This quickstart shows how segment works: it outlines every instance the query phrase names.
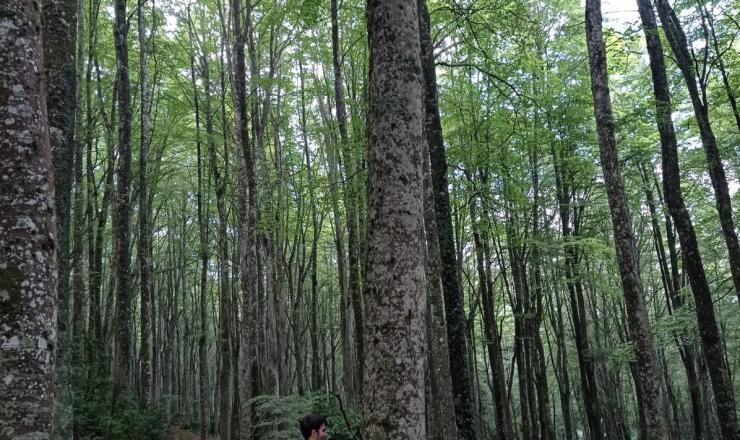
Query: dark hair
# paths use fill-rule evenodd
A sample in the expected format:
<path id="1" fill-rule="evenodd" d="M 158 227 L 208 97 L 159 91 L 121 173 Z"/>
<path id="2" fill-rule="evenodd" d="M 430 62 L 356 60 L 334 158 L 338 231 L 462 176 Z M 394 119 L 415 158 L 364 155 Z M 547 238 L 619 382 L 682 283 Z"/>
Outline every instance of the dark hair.
<path id="1" fill-rule="evenodd" d="M 322 425 L 328 425 L 326 420 L 323 416 L 312 414 L 310 414 L 305 416 L 299 420 L 299 426 L 302 434 L 305 439 L 309 438 L 314 430 L 319 431 Z"/>

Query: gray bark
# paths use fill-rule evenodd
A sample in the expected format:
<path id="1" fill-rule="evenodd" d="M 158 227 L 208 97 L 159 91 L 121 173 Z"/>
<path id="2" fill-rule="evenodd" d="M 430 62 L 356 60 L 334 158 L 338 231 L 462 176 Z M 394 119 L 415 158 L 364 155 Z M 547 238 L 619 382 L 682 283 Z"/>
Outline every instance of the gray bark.
<path id="1" fill-rule="evenodd" d="M 52 414 L 54 406 L 54 373 L 57 332 L 57 276 L 53 165 L 46 109 L 46 95 L 44 85 L 39 7 L 35 0 L 6 0 L 0 3 L 0 139 L 0 263 L 0 412 L 0 437 L 10 439 L 49 439 L 52 433 Z"/>
<path id="2" fill-rule="evenodd" d="M 415 0 L 370 0 L 367 5 L 367 23 L 369 38 L 371 73 L 370 78 L 371 96 L 368 123 L 368 226 L 367 269 L 365 291 L 367 310 L 365 337 L 366 360 L 364 378 L 364 440 L 423 438 L 425 434 L 425 410 L 424 363 L 426 335 L 424 313 L 424 240 L 422 160 L 423 144 L 423 80 L 421 71 L 417 8 Z"/>
<path id="3" fill-rule="evenodd" d="M 586 29 L 592 92 L 602 166 L 614 233 L 616 252 L 626 307 L 629 330 L 637 360 L 637 381 L 642 401 L 642 408 L 646 426 L 647 439 L 664 439 L 668 434 L 663 408 L 662 385 L 656 360 L 637 258 L 637 248 L 625 190 L 620 173 L 609 87 L 606 53 L 602 30 L 601 0 L 586 0 Z"/>
<path id="4" fill-rule="evenodd" d="M 650 63 L 656 109 L 656 122 L 660 135 L 663 170 L 663 185 L 666 203 L 675 224 L 682 250 L 685 270 L 688 276 L 695 303 L 695 310 L 702 349 L 715 395 L 717 411 L 721 421 L 720 426 L 725 439 L 737 439 L 737 418 L 733 393 L 726 363 L 724 349 L 713 307 L 711 292 L 702 261 L 692 220 L 684 202 L 681 190 L 676 136 L 671 117 L 671 102 L 662 45 L 657 32 L 657 26 L 651 2 L 644 0 L 639 0 L 638 4 L 645 33 Z M 671 14 L 665 14 L 660 17 L 666 21 L 676 17 Z"/>

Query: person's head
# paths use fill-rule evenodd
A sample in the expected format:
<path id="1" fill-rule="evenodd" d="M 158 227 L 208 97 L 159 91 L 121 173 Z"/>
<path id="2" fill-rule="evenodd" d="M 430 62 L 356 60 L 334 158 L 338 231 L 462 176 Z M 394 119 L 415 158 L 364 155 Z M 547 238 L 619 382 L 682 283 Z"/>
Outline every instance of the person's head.
<path id="1" fill-rule="evenodd" d="M 327 422 L 325 418 L 319 415 L 310 414 L 305 416 L 299 420 L 299 424 L 302 435 L 305 439 L 316 440 L 325 440 L 327 437 Z"/>

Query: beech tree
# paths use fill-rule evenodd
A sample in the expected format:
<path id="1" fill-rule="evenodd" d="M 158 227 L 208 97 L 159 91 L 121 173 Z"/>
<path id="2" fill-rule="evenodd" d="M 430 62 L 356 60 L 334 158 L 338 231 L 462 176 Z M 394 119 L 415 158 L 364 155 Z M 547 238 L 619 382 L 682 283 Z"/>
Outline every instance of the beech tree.
<path id="1" fill-rule="evenodd" d="M 53 166 L 47 114 L 40 15 L 38 5 L 34 1 L 12 0 L 0 4 L 0 44 L 3 49 L 0 59 L 0 180 L 0 330 L 0 360 L 3 398 L 1 404 L 0 433 L 7 438 L 47 438 L 51 437 L 55 392 L 54 372 L 57 336 L 57 294 L 56 230 Z"/>
<path id="2" fill-rule="evenodd" d="M 424 352 L 426 338 L 424 288 L 424 244 L 422 158 L 423 146 L 423 80 L 421 70 L 417 7 L 413 0 L 370 1 L 367 6 L 367 19 L 370 53 L 370 102 L 368 127 L 368 240 L 365 296 L 367 305 L 364 340 L 366 361 L 363 380 L 364 400 L 364 439 L 401 438 L 423 438 L 425 433 Z"/>

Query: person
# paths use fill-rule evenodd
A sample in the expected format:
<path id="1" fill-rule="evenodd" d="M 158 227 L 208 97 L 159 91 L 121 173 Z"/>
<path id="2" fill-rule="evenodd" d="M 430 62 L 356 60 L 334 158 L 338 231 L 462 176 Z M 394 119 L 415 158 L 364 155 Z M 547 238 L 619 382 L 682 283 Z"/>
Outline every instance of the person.
<path id="1" fill-rule="evenodd" d="M 299 426 L 304 439 L 311 440 L 327 440 L 327 420 L 322 416 L 313 414 L 309 414 L 299 420 Z"/>

